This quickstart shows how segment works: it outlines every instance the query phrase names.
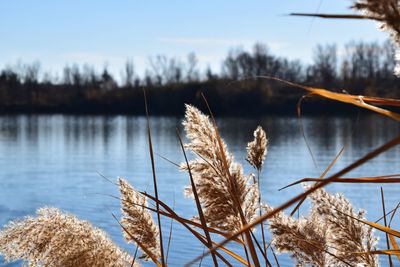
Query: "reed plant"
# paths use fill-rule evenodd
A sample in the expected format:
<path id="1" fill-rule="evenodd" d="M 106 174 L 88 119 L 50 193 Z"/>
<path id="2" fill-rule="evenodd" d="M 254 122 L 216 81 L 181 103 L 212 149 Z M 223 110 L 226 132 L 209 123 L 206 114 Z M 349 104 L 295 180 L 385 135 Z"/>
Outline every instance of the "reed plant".
<path id="1" fill-rule="evenodd" d="M 161 217 L 172 219 L 188 231 L 194 239 L 208 249 L 204 253 L 198 250 L 198 257 L 180 265 L 191 266 L 210 254 L 214 266 L 279 266 L 280 253 L 287 253 L 294 259 L 296 266 L 379 266 L 379 256 L 388 256 L 390 266 L 400 265 L 400 250 L 397 240 L 400 236 L 400 231 L 390 228 L 385 217 L 396 215 L 397 207 L 387 213 L 384 207 L 384 196 L 382 191 L 383 223 L 370 221 L 365 218 L 364 211 L 358 210 L 342 195 L 329 193 L 323 187 L 331 183 L 400 183 L 400 174 L 366 177 L 345 177 L 347 173 L 399 144 L 400 136 L 371 151 L 345 168 L 330 176 L 325 177 L 342 153 L 343 149 L 319 177 L 300 179 L 289 186 L 304 182 L 304 192 L 274 208 L 261 200 L 260 175 L 267 153 L 269 140 L 266 131 L 259 126 L 254 132 L 254 139 L 248 142 L 246 159 L 257 174 L 245 174 L 243 166 L 237 162 L 221 136 L 210 108 L 207 115 L 192 105 L 186 105 L 185 118 L 183 122 L 187 143 L 182 140 L 178 131 L 178 138 L 185 161 L 177 166 L 188 175 L 189 184 L 184 192 L 194 200 L 198 214 L 190 219 L 180 215 L 158 197 L 158 191 L 150 124 L 147 129 L 154 187 L 154 195 L 138 191 L 123 178 L 118 178 L 117 183 L 120 192 L 121 218 L 114 216 L 126 241 L 135 245 L 143 253 L 139 258 L 136 253 L 130 255 L 111 241 L 103 231 L 76 217 L 53 208 L 38 209 L 37 216 L 11 222 L 0 231 L 0 253 L 9 261 L 20 259 L 29 266 L 139 266 L 140 261 L 149 260 L 156 266 L 167 266 L 170 246 L 162 237 Z M 305 97 L 319 97 L 358 106 L 400 122 L 400 114 L 386 108 L 388 106 L 400 107 L 400 100 L 344 94 L 296 84 L 273 77 L 264 77 L 265 79 L 276 80 L 305 90 Z M 399 44 L 399 26 L 400 10 L 397 0 L 359 0 L 354 3 L 353 8 L 364 13 L 359 17 L 378 20 L 391 34 L 395 43 Z M 307 197 L 312 202 L 309 212 L 298 218 L 292 216 Z M 387 234 L 387 248 L 378 248 L 375 230 Z M 233 251 L 227 243 L 233 243 L 242 253 Z M 254 232 L 261 227 L 262 238 L 257 238 Z M 295 204 L 294 210 L 288 214 L 284 211 Z M 193 153 L 194 159 L 188 161 L 187 152 Z M 301 100 L 298 106 L 298 114 L 301 115 Z M 271 234 L 268 240 L 265 231 Z"/>

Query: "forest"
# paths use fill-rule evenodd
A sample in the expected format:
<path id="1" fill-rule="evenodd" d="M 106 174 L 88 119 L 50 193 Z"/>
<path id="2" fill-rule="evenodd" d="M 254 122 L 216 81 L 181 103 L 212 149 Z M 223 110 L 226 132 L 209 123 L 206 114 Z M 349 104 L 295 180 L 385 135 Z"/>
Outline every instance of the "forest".
<path id="1" fill-rule="evenodd" d="M 42 71 L 40 61 L 28 64 L 19 63 L 14 66 L 9 66 L 0 71 L 0 113 L 16 113 L 20 112 L 37 113 L 117 114 L 144 114 L 143 89 L 148 93 L 152 114 L 174 115 L 183 113 L 183 102 L 198 105 L 203 104 L 202 92 L 214 108 L 215 113 L 222 115 L 260 115 L 268 113 L 279 113 L 290 114 L 295 112 L 295 106 L 302 92 L 285 84 L 274 82 L 261 76 L 275 77 L 299 84 L 328 89 L 335 92 L 346 92 L 350 94 L 376 96 L 391 98 L 400 98 L 399 81 L 393 74 L 395 63 L 395 49 L 389 40 L 383 43 L 350 42 L 341 50 L 334 44 L 319 45 L 313 49 L 312 63 L 307 65 L 298 60 L 292 60 L 284 57 L 273 55 L 265 44 L 256 43 L 250 51 L 238 48 L 230 50 L 222 63 L 220 73 L 214 72 L 209 68 L 203 70 L 199 69 L 196 54 L 191 52 L 185 60 L 159 55 L 149 58 L 149 63 L 144 75 L 137 75 L 133 60 L 127 60 L 124 68 L 121 72 L 121 79 L 117 79 L 106 67 L 100 72 L 90 65 L 65 65 L 61 75 L 54 77 L 50 74 Z M 311 100 L 304 108 L 309 113 L 338 111 L 337 103 Z M 346 111 L 349 109 L 343 106 L 339 110 Z"/>

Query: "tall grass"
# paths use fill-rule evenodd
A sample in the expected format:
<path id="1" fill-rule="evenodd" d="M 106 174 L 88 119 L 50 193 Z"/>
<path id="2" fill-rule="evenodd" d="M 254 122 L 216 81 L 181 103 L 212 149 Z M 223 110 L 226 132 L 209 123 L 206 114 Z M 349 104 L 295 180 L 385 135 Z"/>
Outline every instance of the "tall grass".
<path id="1" fill-rule="evenodd" d="M 345 177 L 347 173 L 399 144 L 400 136 L 371 151 L 353 163 L 329 177 L 324 177 L 341 154 L 343 149 L 319 178 L 304 178 L 291 185 L 301 182 L 313 182 L 305 186 L 304 192 L 274 208 L 260 199 L 260 171 L 266 158 L 268 141 L 266 132 L 259 126 L 254 132 L 254 140 L 249 140 L 246 158 L 257 174 L 244 174 L 243 166 L 237 162 L 221 136 L 210 108 L 208 116 L 193 106 L 187 105 L 183 124 L 188 142 L 185 144 L 177 133 L 185 161 L 179 165 L 181 170 L 187 172 L 189 181 L 185 193 L 194 200 L 199 215 L 193 218 L 186 218 L 178 214 L 164 202 L 159 199 L 150 125 L 149 120 L 147 130 L 155 196 L 138 191 L 123 178 L 118 178 L 122 216 L 118 221 L 126 241 L 135 244 L 144 254 L 140 256 L 128 254 L 108 239 L 104 232 L 73 216 L 51 208 L 40 209 L 35 217 L 28 217 L 22 220 L 12 222 L 0 232 L 0 252 L 8 260 L 22 259 L 30 266 L 139 266 L 139 261 L 150 260 L 157 266 L 167 266 L 169 245 L 165 251 L 162 227 L 162 217 L 171 219 L 187 229 L 192 237 L 207 248 L 206 252 L 198 251 L 198 256 L 185 266 L 193 265 L 211 253 L 213 265 L 240 266 L 279 266 L 279 256 L 275 252 L 289 254 L 299 266 L 379 266 L 379 255 L 389 256 L 389 265 L 400 265 L 400 250 L 397 240 L 400 236 L 400 231 L 389 227 L 398 207 L 387 213 L 382 190 L 382 208 L 384 224 L 366 220 L 363 210 L 356 210 L 344 196 L 331 194 L 322 187 L 332 183 L 342 182 L 351 183 L 400 183 L 399 174 L 368 177 Z M 305 97 L 318 97 L 346 103 L 377 113 L 400 122 L 400 114 L 390 110 L 386 106 L 400 107 L 400 100 L 344 94 L 296 84 L 273 77 L 263 77 L 298 87 L 306 92 Z M 359 0 L 353 7 L 366 13 L 361 18 L 375 19 L 384 24 L 384 29 L 390 29 L 394 42 L 398 42 L 400 10 L 396 1 L 386 0 Z M 310 198 L 312 204 L 308 215 L 298 218 L 292 216 L 294 211 L 286 215 L 285 210 L 295 204 L 297 209 L 306 198 Z M 377 238 L 373 233 L 377 230 L 386 234 L 386 248 L 377 248 Z M 244 253 L 234 252 L 226 245 L 231 242 Z M 254 230 L 261 228 L 262 241 L 255 236 Z M 188 161 L 187 152 L 192 153 L 195 158 Z M 272 238 L 267 240 L 265 233 L 268 229 Z M 213 241 L 223 239 L 219 244 Z M 272 253 L 274 260 L 268 258 Z M 301 100 L 298 109 L 300 115 Z"/>

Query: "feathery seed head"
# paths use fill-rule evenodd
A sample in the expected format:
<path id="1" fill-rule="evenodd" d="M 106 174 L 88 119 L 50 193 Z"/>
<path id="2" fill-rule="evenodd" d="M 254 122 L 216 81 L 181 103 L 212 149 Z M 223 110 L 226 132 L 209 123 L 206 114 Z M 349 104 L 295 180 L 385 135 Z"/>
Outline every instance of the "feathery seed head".
<path id="1" fill-rule="evenodd" d="M 307 218 L 294 219 L 293 217 L 286 216 L 283 212 L 279 212 L 269 220 L 269 227 L 273 236 L 273 242 L 278 251 L 291 253 L 291 257 L 295 259 L 297 263 L 297 266 L 332 266 L 332 259 L 331 255 L 327 253 L 328 249 L 327 239 L 329 235 L 329 231 L 323 221 L 321 221 L 319 217 L 312 214 Z M 266 212 L 269 212 L 273 210 L 270 206 L 264 204 L 263 207 Z"/>
<path id="2" fill-rule="evenodd" d="M 3 254 L 6 260 L 11 261 L 22 259 L 30 266 L 41 266 L 72 267 L 76 266 L 89 267 L 99 266 L 104 267 L 113 266 L 117 267 L 130 266 L 132 260 L 130 256 L 111 241 L 103 231 L 94 227 L 88 222 L 81 220 L 69 214 L 62 213 L 57 208 L 42 208 L 37 211 L 37 217 L 27 217 L 19 221 L 10 222 L 0 233 L 0 253 Z"/>
<path id="3" fill-rule="evenodd" d="M 396 55 L 400 49 L 400 8 L 398 0 L 356 0 L 352 7 L 354 10 L 360 11 L 369 16 L 376 17 L 379 21 L 379 28 L 384 31 L 387 31 L 390 35 L 393 41 L 396 48 Z M 394 71 L 394 74 L 399 77 L 400 75 L 400 61 L 396 57 L 396 63 Z"/>
<path id="4" fill-rule="evenodd" d="M 258 126 L 256 130 L 254 132 L 254 139 L 253 141 L 248 143 L 247 148 L 247 155 L 246 160 L 255 168 L 260 171 L 261 169 L 267 153 L 267 149 L 268 139 L 266 138 L 266 134 L 262 127 Z"/>
<path id="5" fill-rule="evenodd" d="M 127 242 L 134 242 L 138 241 L 142 244 L 154 255 L 160 259 L 159 231 L 149 211 L 146 209 L 147 205 L 146 197 L 137 192 L 124 178 L 118 178 L 119 189 L 121 194 L 121 208 L 123 216 L 121 220 L 121 223 L 124 228 L 124 237 Z M 148 255 L 144 254 L 145 261 L 149 259 Z"/>
<path id="6" fill-rule="evenodd" d="M 356 254 L 353 252 L 360 252 L 371 251 L 376 249 L 377 238 L 373 234 L 371 227 L 351 217 L 361 220 L 365 220 L 363 210 L 356 212 L 348 200 L 341 194 L 331 195 L 324 189 L 319 189 L 309 195 L 313 205 L 312 212 L 318 215 L 326 224 L 332 234 L 329 237 L 329 243 L 337 249 L 336 255 L 341 258 L 344 258 L 351 262 L 356 262 L 368 266 L 378 266 L 378 260 L 376 255 L 362 254 Z"/>
<path id="7" fill-rule="evenodd" d="M 183 123 L 189 143 L 184 145 L 197 155 L 197 159 L 190 161 L 189 166 L 191 170 L 199 198 L 204 208 L 204 213 L 206 220 L 212 227 L 216 227 L 225 231 L 232 232 L 239 230 L 242 226 L 240 215 L 240 208 L 249 223 L 256 215 L 258 195 L 258 188 L 249 183 L 249 179 L 244 175 L 242 166 L 234 161 L 233 155 L 228 152 L 225 142 L 218 136 L 218 132 L 207 116 L 202 113 L 196 108 L 190 105 L 186 105 L 185 119 Z M 186 170 L 187 168 L 186 163 L 181 165 L 181 169 Z M 186 193 L 192 193 L 188 189 Z"/>

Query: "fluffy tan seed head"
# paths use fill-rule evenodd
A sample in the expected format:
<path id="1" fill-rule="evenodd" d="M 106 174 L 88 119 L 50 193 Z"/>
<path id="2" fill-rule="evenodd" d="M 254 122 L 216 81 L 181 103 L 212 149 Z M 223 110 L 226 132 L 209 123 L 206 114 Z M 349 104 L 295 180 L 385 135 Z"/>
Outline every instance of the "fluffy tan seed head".
<path id="1" fill-rule="evenodd" d="M 261 126 L 258 126 L 256 130 L 254 132 L 254 139 L 253 141 L 248 143 L 247 148 L 247 155 L 246 160 L 255 168 L 260 171 L 261 169 L 267 153 L 267 149 L 268 139 L 266 138 L 266 134 L 264 130 L 263 130 Z"/>
<path id="2" fill-rule="evenodd" d="M 190 105 L 186 105 L 185 119 L 183 123 L 187 138 L 191 141 L 185 146 L 191 150 L 198 158 L 189 162 L 190 167 L 200 201 L 203 205 L 205 217 L 210 226 L 218 228 L 225 231 L 232 232 L 239 230 L 242 226 L 239 207 L 243 212 L 245 219 L 249 222 L 255 217 L 257 208 L 257 202 L 259 194 L 257 186 L 250 183 L 252 176 L 247 177 L 243 174 L 243 170 L 242 166 L 234 161 L 233 155 L 228 152 L 225 142 L 219 138 L 217 130 L 206 115 L 202 113 L 196 108 Z M 187 169 L 186 163 L 181 165 L 183 169 Z"/>
<path id="3" fill-rule="evenodd" d="M 123 178 L 118 178 L 119 189 L 121 196 L 121 207 L 123 215 L 121 223 L 124 228 L 123 232 L 124 236 L 127 241 L 136 243 L 138 241 L 157 258 L 160 258 L 159 231 L 150 213 L 146 208 L 147 204 L 146 198 L 138 192 Z M 149 255 L 144 254 L 144 258 L 147 260 Z"/>
<path id="4" fill-rule="evenodd" d="M 327 193 L 325 189 L 320 189 L 311 194 L 310 196 L 313 205 L 312 212 L 319 215 L 320 219 L 325 221 L 326 224 L 331 233 L 328 241 L 331 245 L 331 246 L 336 248 L 336 255 L 342 258 L 345 258 L 352 262 L 358 263 L 364 266 L 378 266 L 378 260 L 375 255 L 361 254 L 357 254 L 353 252 L 362 252 L 371 251 L 376 249 L 375 245 L 377 241 L 377 238 L 373 236 L 372 228 L 357 220 L 353 219 L 354 218 L 365 220 L 364 215 L 364 211 L 355 212 L 351 204 L 343 195 L 339 194 L 334 195 Z"/>
<path id="5" fill-rule="evenodd" d="M 80 220 L 71 215 L 62 213 L 57 209 L 53 208 L 42 208 L 37 211 L 37 217 L 27 217 L 20 221 L 13 221 L 0 232 L 0 252 L 8 261 L 12 261 L 20 259 L 26 261 L 29 266 L 40 266 L 73 267 L 77 266 L 88 267 L 106 267 L 110 266 L 121 267 L 130 266 L 132 260 L 130 256 L 111 241 L 103 231 L 94 227 L 86 221 Z"/>
<path id="6" fill-rule="evenodd" d="M 286 216 L 283 212 L 280 212 L 269 220 L 269 227 L 273 236 L 273 242 L 278 251 L 290 253 L 292 258 L 296 259 L 297 265 L 295 266 L 318 266 L 322 267 L 327 266 L 332 266 L 332 256 L 328 253 L 329 249 L 327 239 L 329 235 L 329 231 L 323 221 L 321 221 L 319 217 L 314 214 L 307 218 L 293 219 L 295 218 Z M 264 209 L 268 212 L 272 211 L 272 208 L 267 205 L 264 205 Z"/>

